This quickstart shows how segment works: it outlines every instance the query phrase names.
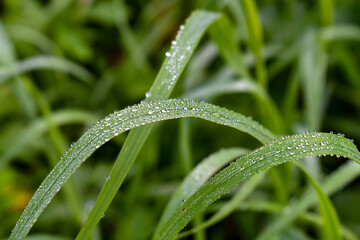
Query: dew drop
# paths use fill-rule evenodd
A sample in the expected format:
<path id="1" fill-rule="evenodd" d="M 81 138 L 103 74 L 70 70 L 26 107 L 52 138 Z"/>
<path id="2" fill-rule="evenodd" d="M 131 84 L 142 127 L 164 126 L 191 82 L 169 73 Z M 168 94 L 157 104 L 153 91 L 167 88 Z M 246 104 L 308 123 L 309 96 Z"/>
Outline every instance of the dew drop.
<path id="1" fill-rule="evenodd" d="M 147 98 L 151 97 L 151 92 L 146 92 L 145 97 L 146 95 L 146 99 Z"/>
<path id="2" fill-rule="evenodd" d="M 166 57 L 170 57 L 171 55 L 171 53 L 170 52 L 166 52 L 165 55 Z"/>

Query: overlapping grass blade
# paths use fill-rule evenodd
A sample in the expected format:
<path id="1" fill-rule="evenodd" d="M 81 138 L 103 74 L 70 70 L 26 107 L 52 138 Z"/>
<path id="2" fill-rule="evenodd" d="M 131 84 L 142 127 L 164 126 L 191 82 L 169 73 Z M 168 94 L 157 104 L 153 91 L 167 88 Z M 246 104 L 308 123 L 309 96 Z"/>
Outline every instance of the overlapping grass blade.
<path id="1" fill-rule="evenodd" d="M 205 31 L 220 15 L 216 13 L 207 11 L 200 10 L 194 12 L 186 21 L 185 25 L 181 25 L 175 39 L 171 43 L 171 50 L 165 53 L 166 58 L 154 82 L 146 96 L 145 101 L 156 99 L 168 99 L 176 83 L 193 53 Z M 84 226 L 76 239 L 86 239 L 90 234 L 100 220 L 122 183 L 129 171 L 141 149 L 151 130 L 153 125 L 148 125 L 130 132 L 121 150 L 109 175 L 109 180 L 105 182 L 93 209 L 90 214 Z"/>
<path id="2" fill-rule="evenodd" d="M 187 92 L 183 95 L 184 98 L 204 100 L 208 100 L 216 97 L 221 95 L 235 93 L 253 93 L 257 92 L 258 89 L 255 82 L 249 81 L 238 79 L 240 80 L 235 80 L 223 82 L 212 82 L 204 84 L 200 87 L 194 89 Z"/>
<path id="3" fill-rule="evenodd" d="M 142 103 L 115 113 L 103 119 L 84 134 L 67 152 L 62 159 L 46 178 L 36 192 L 17 223 L 9 239 L 23 239 L 26 235 L 41 213 L 64 184 L 81 164 L 84 161 L 98 148 L 106 142 L 123 132 L 133 128 L 168 119 L 188 117 L 195 117 L 200 118 L 237 129 L 248 133 L 262 142 L 270 142 L 275 136 L 269 131 L 256 122 L 239 114 L 220 107 L 202 102 L 198 102 L 190 100 L 160 100 Z M 116 177 L 110 174 L 106 182 Z"/>
<path id="4" fill-rule="evenodd" d="M 36 110 L 35 104 L 26 88 L 21 80 L 17 75 L 14 80 L 11 84 L 12 91 L 13 91 L 18 101 L 29 119 L 34 119 Z M 0 19 L 0 53 L 1 51 L 0 58 L 0 66 L 8 67 L 12 65 L 16 62 L 16 55 L 15 48 L 8 35 L 6 31 L 4 26 Z M 1 77 L 0 82 L 1 84 Z"/>
<path id="5" fill-rule="evenodd" d="M 12 24 L 7 26 L 8 28 L 9 34 L 15 42 L 25 42 L 31 44 L 35 46 L 39 49 L 46 53 L 60 53 L 61 51 L 50 38 L 49 38 L 38 30 L 32 27 L 22 24 Z"/>
<path id="6" fill-rule="evenodd" d="M 325 113 L 325 90 L 326 78 L 327 56 L 325 49 L 324 43 L 319 36 L 318 32 L 312 29 L 305 34 L 301 47 L 302 50 L 299 57 L 299 65 L 300 81 L 303 88 L 304 100 L 304 113 L 305 121 L 307 125 L 306 129 L 313 131 L 319 130 Z M 315 161 L 312 159 L 306 159 L 307 167 L 315 177 L 319 176 L 321 171 L 319 161 Z"/>
<path id="7" fill-rule="evenodd" d="M 320 30 L 321 37 L 323 40 L 327 42 L 342 41 L 346 40 L 351 41 L 360 41 L 360 29 L 359 27 L 354 25 L 337 24 L 335 25 L 329 26 L 324 28 Z"/>
<path id="8" fill-rule="evenodd" d="M 301 74 L 301 79 L 303 84 L 305 97 L 305 115 L 308 126 L 313 132 L 319 129 L 324 112 L 323 105 L 324 100 L 325 82 L 325 71 L 327 62 L 326 55 L 323 44 L 316 31 L 309 31 L 306 35 L 302 46 L 302 50 L 299 61 L 299 70 Z"/>
<path id="9" fill-rule="evenodd" d="M 239 49 L 235 40 L 234 29 L 229 19 L 225 15 L 221 15 L 223 16 L 215 22 L 211 27 L 209 32 L 210 32 L 211 37 L 216 43 L 220 52 L 227 61 L 232 69 L 241 77 L 249 78 L 250 76 L 249 71 L 246 65 L 243 57 Z"/>
<path id="10" fill-rule="evenodd" d="M 167 204 L 158 223 L 155 232 L 155 236 L 157 233 L 164 225 L 164 224 L 169 218 L 177 209 L 180 204 L 184 202 L 202 185 L 212 176 L 231 161 L 236 158 L 245 153 L 249 151 L 241 148 L 229 148 L 227 149 L 223 149 L 210 155 L 210 156 L 206 158 L 191 171 L 182 182 L 180 186 L 176 190 Z"/>
<path id="11" fill-rule="evenodd" d="M 44 133 L 50 129 L 47 123 L 45 118 L 40 118 L 36 120 L 23 131 L 22 134 L 18 135 L 16 139 L 12 141 L 12 144 L 7 147 L 0 157 L 0 173 L 8 163 L 21 152 L 22 149 Z M 61 110 L 52 113 L 53 121 L 56 126 L 68 124 L 78 124 L 76 123 L 85 124 L 91 124 L 95 122 L 97 118 L 93 115 L 88 112 L 86 112 L 79 110 Z"/>
<path id="12" fill-rule="evenodd" d="M 243 10 L 246 21 L 247 31 L 248 36 L 247 37 L 248 44 L 254 54 L 256 61 L 256 75 L 257 79 L 261 85 L 266 89 L 267 87 L 267 76 L 264 59 L 263 58 L 263 34 L 257 9 L 255 1 L 251 0 L 241 0 Z"/>
<path id="13" fill-rule="evenodd" d="M 222 220 L 228 216 L 234 211 L 236 210 L 239 205 L 246 197 L 252 193 L 255 188 L 259 185 L 266 175 L 265 172 L 263 172 L 259 174 L 254 176 L 247 181 L 243 183 L 243 184 L 238 191 L 232 198 L 230 201 L 223 206 L 210 218 L 206 221 L 200 225 L 188 231 L 179 234 L 177 238 L 181 238 L 186 236 L 190 234 L 194 234 L 200 230 L 208 228 L 214 225 Z"/>
<path id="14" fill-rule="evenodd" d="M 60 57 L 47 55 L 40 55 L 36 56 L 33 56 L 26 59 L 5 67 L 0 67 L 0 85 L 8 81 L 13 77 L 29 71 L 38 70 L 43 70 L 45 69 L 54 70 L 66 73 L 72 74 L 74 75 L 88 84 L 92 83 L 94 79 L 94 76 L 82 67 L 70 61 Z"/>
<path id="15" fill-rule="evenodd" d="M 336 211 L 327 195 L 325 194 L 319 185 L 316 181 L 306 170 L 300 163 L 297 163 L 297 166 L 304 172 L 306 177 L 309 181 L 315 190 L 317 195 L 318 200 L 320 209 L 320 212 L 322 216 L 322 238 L 328 240 L 337 240 L 341 239 L 340 228 L 340 222 L 337 215 Z"/>
<path id="16" fill-rule="evenodd" d="M 324 133 L 307 133 L 291 136 L 283 137 L 256 150 L 241 158 L 220 172 L 208 182 L 204 185 L 183 204 L 181 208 L 176 211 L 168 221 L 158 235 L 154 236 L 154 239 L 174 239 L 179 231 L 198 213 L 208 207 L 211 203 L 215 201 L 227 191 L 239 183 L 252 176 L 274 166 L 287 162 L 297 160 L 306 157 L 317 155 L 335 155 L 349 158 L 360 164 L 360 154 L 355 145 L 349 140 L 339 135 Z"/>
<path id="17" fill-rule="evenodd" d="M 36 102 L 39 108 L 43 115 L 48 127 L 50 139 L 52 140 L 52 144 L 54 147 L 55 158 L 58 159 L 64 154 L 68 146 L 66 141 L 59 127 L 55 123 L 52 112 L 51 108 L 49 104 L 43 95 L 31 81 L 26 81 L 27 86 L 29 90 Z M 82 209 L 83 209 L 80 195 L 76 189 L 73 181 L 69 181 L 67 185 L 64 186 L 65 197 L 71 208 L 74 218 L 79 225 L 83 224 L 82 223 Z M 50 157 L 50 163 L 53 168 L 56 164 L 57 160 L 53 161 L 53 158 Z"/>
<path id="18" fill-rule="evenodd" d="M 262 231 L 256 239 L 259 240 L 264 240 L 271 239 L 276 236 L 289 226 L 292 222 L 295 219 L 302 214 L 311 206 L 315 205 L 317 201 L 316 193 L 314 189 L 311 189 L 310 192 L 304 194 L 298 201 L 291 203 L 283 208 L 283 210 L 277 218 Z M 338 191 L 360 176 L 360 166 L 356 163 L 349 161 L 329 176 L 319 185 L 325 194 L 330 195 Z"/>

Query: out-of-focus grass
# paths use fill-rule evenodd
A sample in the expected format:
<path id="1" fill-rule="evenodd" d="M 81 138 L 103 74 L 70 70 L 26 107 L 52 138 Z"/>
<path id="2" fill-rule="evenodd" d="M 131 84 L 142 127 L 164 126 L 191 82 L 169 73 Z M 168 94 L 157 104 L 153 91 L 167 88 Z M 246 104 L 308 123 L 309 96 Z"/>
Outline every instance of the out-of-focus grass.
<path id="1" fill-rule="evenodd" d="M 141 102 L 152 85 L 179 28 L 193 11 L 200 8 L 210 10 L 221 16 L 202 39 L 179 79 L 171 96 L 205 100 L 252 117 L 278 135 L 289 135 L 309 130 L 342 132 L 359 146 L 360 82 L 358 69 L 360 49 L 360 4 L 356 1 L 290 1 L 272 2 L 248 0 L 203 1 L 134 1 L 112 0 L 91 1 L 55 0 L 50 1 L 24 0 L 17 1 L 5 0 L 0 3 L 0 215 L 0 237 L 7 238 L 25 206 L 36 189 L 71 143 L 77 140 L 93 122 L 116 110 Z M 244 134 L 198 120 L 181 119 L 156 126 L 148 137 L 128 175 L 93 235 L 93 239 L 149 239 L 153 234 L 168 201 L 178 186 L 184 186 L 198 163 L 204 164 L 207 156 L 223 148 L 225 152 L 235 146 L 254 150 L 262 145 Z M 225 205 L 213 216 L 224 214 L 222 222 L 202 230 L 194 239 L 266 239 L 269 235 L 285 238 L 321 238 L 326 225 L 307 216 L 326 216 L 317 203 L 315 191 L 306 181 L 307 177 L 294 165 L 285 165 L 263 176 L 264 181 L 254 179 L 229 192 L 215 203 Z M 63 193 L 55 197 L 31 230 L 29 238 L 61 239 L 74 238 L 86 220 L 119 151 L 130 151 L 124 143 L 126 135 L 121 135 L 97 151 L 88 162 L 78 169 Z M 320 158 L 304 159 L 304 169 L 330 198 L 338 215 L 343 239 L 358 239 L 360 235 L 360 220 L 354 212 L 360 212 L 358 203 L 360 195 L 357 166 L 345 164 L 333 157 Z M 184 230 L 190 230 L 213 221 L 211 207 Z M 269 209 L 259 207 L 239 208 L 245 200 L 268 204 Z M 163 95 L 151 92 L 152 98 Z"/>

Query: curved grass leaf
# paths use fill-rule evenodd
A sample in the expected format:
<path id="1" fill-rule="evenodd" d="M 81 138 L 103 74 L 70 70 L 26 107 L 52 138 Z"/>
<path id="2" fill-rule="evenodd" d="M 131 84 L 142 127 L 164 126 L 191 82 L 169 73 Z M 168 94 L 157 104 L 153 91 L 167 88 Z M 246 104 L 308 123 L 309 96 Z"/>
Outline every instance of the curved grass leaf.
<path id="1" fill-rule="evenodd" d="M 186 65 L 206 30 L 220 15 L 216 13 L 208 11 L 199 10 L 192 13 L 190 17 L 186 20 L 185 25 L 181 25 L 179 30 L 174 40 L 172 41 L 170 51 L 165 53 L 166 58 L 153 84 L 150 89 L 146 94 L 146 101 L 157 99 L 168 99 Z M 76 239 L 87 239 L 103 215 L 131 168 L 145 141 L 149 135 L 153 126 L 152 123 L 141 128 L 132 130 L 127 137 L 125 142 L 109 174 L 110 178 L 106 181 L 90 214 L 85 224 L 78 235 Z"/>
<path id="2" fill-rule="evenodd" d="M 26 72 L 34 70 L 45 70 L 43 69 L 55 70 L 66 73 L 69 73 L 74 75 L 88 84 L 92 82 L 94 78 L 94 76 L 86 70 L 80 66 L 70 61 L 60 57 L 55 56 L 41 55 L 33 56 L 9 66 L 3 67 L 0 68 L 0 85 L 8 81 L 13 77 Z"/>
<path id="3" fill-rule="evenodd" d="M 237 81 L 219 82 L 213 82 L 205 84 L 200 87 L 194 89 L 187 92 L 183 95 L 184 98 L 204 100 L 207 100 L 215 97 L 221 95 L 231 93 L 256 93 L 259 89 L 255 82 L 244 80 L 235 80 Z"/>
<path id="4" fill-rule="evenodd" d="M 310 191 L 302 196 L 298 201 L 291 203 L 283 208 L 283 210 L 279 216 L 266 227 L 256 239 L 259 240 L 264 240 L 271 239 L 275 237 L 290 225 L 292 221 L 302 214 L 311 206 L 315 205 L 317 201 L 316 193 L 314 189 L 310 189 Z M 327 177 L 324 181 L 319 184 L 321 188 L 325 194 L 330 195 L 338 191 L 360 176 L 360 166 L 350 160 L 336 171 Z"/>
<path id="5" fill-rule="evenodd" d="M 44 52 L 49 53 L 53 52 L 54 53 L 60 53 L 61 51 L 50 38 L 49 38 L 44 34 L 37 29 L 26 25 L 24 24 L 11 24 L 7 25 L 9 33 L 9 34 L 15 42 L 25 42 L 35 46 Z"/>
<path id="6" fill-rule="evenodd" d="M 259 102 L 259 106 L 263 111 L 263 118 L 265 122 L 278 132 L 282 132 L 282 120 L 279 113 L 277 108 L 274 102 L 264 89 L 256 82 L 249 79 L 242 79 L 240 80 L 231 81 L 223 82 L 215 82 L 217 81 L 207 83 L 184 94 L 183 97 L 193 99 L 207 100 L 220 95 L 232 93 L 250 93 L 254 95 Z"/>
<path id="7" fill-rule="evenodd" d="M 352 25 L 342 25 L 338 24 L 336 25 L 329 26 L 327 27 L 322 29 L 320 33 L 323 40 L 329 42 L 336 41 L 351 40 L 356 41 L 360 41 L 360 29 L 358 26 Z"/>
<path id="8" fill-rule="evenodd" d="M 269 131 L 256 122 L 242 115 L 223 108 L 206 103 L 187 100 L 174 100 L 161 100 L 142 103 L 115 113 L 106 117 L 95 125 L 82 136 L 67 152 L 55 168 L 50 173 L 42 183 L 36 192 L 17 223 L 9 239 L 23 239 L 30 230 L 37 218 L 64 184 L 81 164 L 84 161 L 98 148 L 106 142 L 123 132 L 143 125 L 164 120 L 187 117 L 196 117 L 241 130 L 248 133 L 263 142 L 270 142 L 275 136 Z M 112 176 L 111 177 L 106 180 L 109 181 Z"/>
<path id="9" fill-rule="evenodd" d="M 323 234 L 323 239 L 330 240 L 339 240 L 341 239 L 340 228 L 340 222 L 337 215 L 336 211 L 327 195 L 325 194 L 319 185 L 316 181 L 305 169 L 300 163 L 297 163 L 297 165 L 303 172 L 315 190 L 317 195 L 320 209 L 320 212 L 322 216 L 323 228 L 322 232 Z"/>
<path id="10" fill-rule="evenodd" d="M 33 141 L 39 136 L 50 129 L 45 118 L 41 118 L 36 120 L 23 131 L 21 135 L 18 136 L 16 140 L 11 141 L 12 143 L 5 150 L 0 157 L 0 173 L 4 168 L 8 164 L 10 160 L 17 156 L 25 146 Z M 62 111 L 53 112 L 52 114 L 53 120 L 55 125 L 59 126 L 59 125 L 79 123 L 86 123 L 90 124 L 96 122 L 96 117 L 90 113 L 78 110 L 60 110 Z"/>
<path id="11" fill-rule="evenodd" d="M 241 148 L 229 148 L 227 149 L 223 149 L 210 155 L 210 156 L 206 158 L 191 171 L 182 182 L 180 186 L 176 190 L 167 204 L 158 223 L 155 231 L 155 235 L 162 228 L 164 224 L 172 214 L 176 211 L 178 207 L 181 203 L 186 201 L 192 194 L 212 176 L 231 161 L 239 156 L 248 152 L 248 150 Z"/>
<path id="12" fill-rule="evenodd" d="M 259 185 L 266 175 L 264 171 L 262 173 L 254 176 L 247 181 L 243 183 L 243 184 L 238 191 L 232 198 L 231 200 L 230 200 L 212 216 L 206 221 L 200 225 L 188 231 L 180 233 L 177 237 L 180 238 L 184 237 L 188 235 L 193 234 L 203 229 L 209 228 L 209 227 L 214 225 L 222 220 L 228 216 L 234 211 L 238 208 L 239 204 L 250 194 L 252 193 L 255 188 Z"/>
<path id="13" fill-rule="evenodd" d="M 220 172 L 202 187 L 183 204 L 181 208 L 176 211 L 165 225 L 153 239 L 174 239 L 179 231 L 198 213 L 208 207 L 211 203 L 215 201 L 227 191 L 248 178 L 267 169 L 283 163 L 300 159 L 306 157 L 317 155 L 335 155 L 349 158 L 360 164 L 360 154 L 355 145 L 349 140 L 339 135 L 324 133 L 307 133 L 291 136 L 283 137 L 256 150 L 241 158 Z"/>

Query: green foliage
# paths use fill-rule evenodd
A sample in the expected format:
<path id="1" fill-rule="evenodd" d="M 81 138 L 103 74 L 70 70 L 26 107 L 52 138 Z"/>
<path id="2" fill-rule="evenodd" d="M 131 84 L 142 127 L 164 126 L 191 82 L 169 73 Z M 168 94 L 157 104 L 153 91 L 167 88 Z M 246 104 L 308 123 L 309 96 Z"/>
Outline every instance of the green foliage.
<path id="1" fill-rule="evenodd" d="M 360 239 L 360 223 L 357 215 L 359 198 L 360 154 L 356 146 L 360 141 L 359 121 L 360 105 L 358 58 L 360 37 L 359 19 L 356 11 L 360 6 L 357 1 L 296 1 L 268 2 L 251 0 L 207 1 L 135 1 L 113 0 L 90 1 L 56 0 L 47 1 L 33 0 L 7 1 L 0 2 L 0 218 L 0 238 L 21 239 L 207 239 Z"/>

